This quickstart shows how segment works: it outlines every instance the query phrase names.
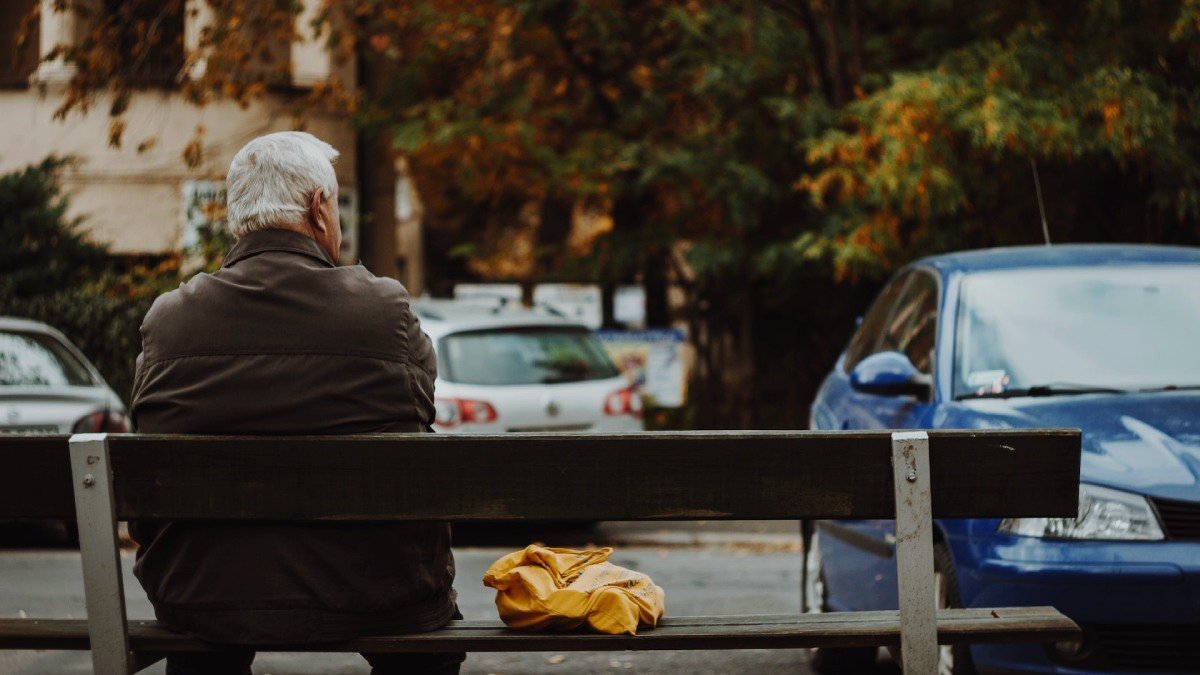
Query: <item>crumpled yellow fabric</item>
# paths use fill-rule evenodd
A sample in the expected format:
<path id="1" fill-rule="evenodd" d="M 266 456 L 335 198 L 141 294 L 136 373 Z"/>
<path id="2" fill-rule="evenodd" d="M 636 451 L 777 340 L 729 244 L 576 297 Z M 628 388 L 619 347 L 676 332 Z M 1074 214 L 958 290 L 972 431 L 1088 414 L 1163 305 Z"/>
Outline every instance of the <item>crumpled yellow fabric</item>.
<path id="1" fill-rule="evenodd" d="M 504 556 L 491 565 L 483 577 L 484 584 L 497 590 L 496 603 L 501 618 L 509 628 L 532 631 L 565 631 L 586 624 L 597 631 L 608 634 L 636 634 L 639 625 L 653 627 L 664 614 L 664 591 L 645 574 L 620 567 L 608 562 L 613 548 L 607 547 L 596 550 L 578 550 L 532 546 Z"/>

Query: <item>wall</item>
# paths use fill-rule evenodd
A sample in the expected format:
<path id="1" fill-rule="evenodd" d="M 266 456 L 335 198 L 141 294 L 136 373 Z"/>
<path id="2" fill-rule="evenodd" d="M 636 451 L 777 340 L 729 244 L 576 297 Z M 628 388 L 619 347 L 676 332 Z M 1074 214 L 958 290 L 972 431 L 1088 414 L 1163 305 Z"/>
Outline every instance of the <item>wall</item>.
<path id="1" fill-rule="evenodd" d="M 42 5 L 35 36 L 43 59 L 26 87 L 19 77 L 0 90 L 0 171 L 11 171 L 54 155 L 74 158 L 76 162 L 64 175 L 64 186 L 70 197 L 70 216 L 82 218 L 84 228 L 118 254 L 158 254 L 179 248 L 185 224 L 184 184 L 192 180 L 221 180 L 234 153 L 256 135 L 294 128 L 291 112 L 295 99 L 308 93 L 304 90 L 333 72 L 347 82 L 355 82 L 354 65 L 335 65 L 320 39 L 312 39 L 311 22 L 319 5 L 315 0 L 303 1 L 296 28 L 306 38 L 292 44 L 286 55 L 295 89 L 271 93 L 244 109 L 232 103 L 214 103 L 198 109 L 169 88 L 148 88 L 135 93 L 124 118 L 126 127 L 121 148 L 108 144 L 110 96 L 99 92 L 88 114 L 72 113 L 66 120 L 54 120 L 73 66 L 50 57 L 55 47 L 81 40 L 87 29 L 75 13 L 58 11 L 55 0 L 36 0 Z M 340 116 L 311 113 L 306 129 L 332 144 L 343 154 L 335 167 L 343 192 L 358 190 L 356 135 L 349 119 Z M 186 0 L 182 39 L 186 51 L 199 57 L 191 66 L 191 76 L 198 77 L 205 67 L 200 37 L 214 12 L 208 0 Z M 197 128 L 202 126 L 202 162 L 190 169 L 183 160 L 183 150 L 195 138 Z M 6 3 L 0 17 L 8 23 L 28 13 L 34 3 L 28 0 Z M 16 31 L 0 31 L 0 50 L 12 49 Z"/>
<path id="2" fill-rule="evenodd" d="M 233 155 L 248 140 L 264 133 L 293 128 L 286 101 L 277 94 L 244 110 L 230 103 L 213 104 L 199 110 L 171 92 L 146 91 L 136 94 L 129 109 L 124 144 L 116 149 L 107 145 L 108 103 L 102 95 L 87 116 L 73 115 L 61 122 L 51 119 L 62 95 L 49 88 L 43 93 L 37 88 L 0 91 L 0 171 L 7 171 L 40 161 L 50 154 L 76 157 L 79 164 L 64 175 L 64 186 L 71 196 L 71 215 L 85 217 L 85 227 L 117 253 L 160 253 L 177 248 L 184 225 L 183 184 L 189 180 L 221 178 Z M 343 152 L 335 168 L 342 188 L 356 188 L 354 131 L 347 119 L 312 116 L 307 129 Z M 183 149 L 193 136 L 197 125 L 204 126 L 202 166 L 189 170 L 182 158 Z M 138 153 L 138 145 L 146 141 L 154 142 L 151 148 Z"/>

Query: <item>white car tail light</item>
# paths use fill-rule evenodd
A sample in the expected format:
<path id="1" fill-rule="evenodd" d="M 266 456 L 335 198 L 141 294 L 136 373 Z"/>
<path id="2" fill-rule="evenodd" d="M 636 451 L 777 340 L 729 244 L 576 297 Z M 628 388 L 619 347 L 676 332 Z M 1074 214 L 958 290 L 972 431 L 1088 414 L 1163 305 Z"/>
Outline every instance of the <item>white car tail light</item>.
<path id="1" fill-rule="evenodd" d="M 489 423 L 495 421 L 498 417 L 495 408 L 488 402 L 476 400 L 451 398 L 440 398 L 435 400 L 435 424 L 448 427 L 463 424 Z"/>
<path id="2" fill-rule="evenodd" d="M 635 387 L 628 387 L 612 393 L 605 398 L 604 413 L 609 416 L 628 415 L 639 418 L 642 416 L 642 400 Z"/>
<path id="3" fill-rule="evenodd" d="M 72 433 L 98 433 L 102 432 L 113 433 L 126 433 L 130 431 L 131 425 L 129 418 L 121 413 L 109 411 L 97 411 L 77 420 L 72 429 Z"/>

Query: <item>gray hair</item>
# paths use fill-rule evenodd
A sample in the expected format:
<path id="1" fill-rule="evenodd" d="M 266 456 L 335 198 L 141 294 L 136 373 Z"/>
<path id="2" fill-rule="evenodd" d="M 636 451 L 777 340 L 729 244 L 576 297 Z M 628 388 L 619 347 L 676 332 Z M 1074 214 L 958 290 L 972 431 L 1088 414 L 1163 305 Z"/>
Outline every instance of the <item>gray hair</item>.
<path id="1" fill-rule="evenodd" d="M 289 131 L 269 134 L 251 140 L 233 158 L 226 178 L 228 226 L 235 236 L 240 237 L 253 231 L 303 223 L 311 197 L 318 188 L 324 188 L 328 196 L 337 197 L 337 180 L 332 164 L 340 153 L 327 143 L 306 132 Z"/>

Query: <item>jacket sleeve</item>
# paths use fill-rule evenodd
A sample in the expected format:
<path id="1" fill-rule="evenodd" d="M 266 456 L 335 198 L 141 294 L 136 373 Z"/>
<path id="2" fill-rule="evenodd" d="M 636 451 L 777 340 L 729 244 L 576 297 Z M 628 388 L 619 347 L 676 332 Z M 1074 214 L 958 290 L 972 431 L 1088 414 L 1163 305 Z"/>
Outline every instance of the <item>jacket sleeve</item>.
<path id="1" fill-rule="evenodd" d="M 139 406 L 145 373 L 144 358 L 145 354 L 141 351 L 136 358 L 132 390 L 130 394 L 130 415 L 133 425 L 133 430 L 137 430 L 137 417 L 139 410 Z"/>
<path id="2" fill-rule="evenodd" d="M 130 416 L 135 432 L 139 428 L 138 419 L 144 399 L 147 375 L 147 369 L 146 358 L 148 338 L 148 326 L 155 314 L 155 310 L 162 298 L 155 299 L 139 327 L 139 333 L 141 349 L 136 359 L 132 390 L 130 394 Z"/>
<path id="3" fill-rule="evenodd" d="M 434 399 L 434 382 L 437 376 L 437 360 L 431 339 L 421 329 L 419 319 L 406 302 L 408 354 L 408 374 L 416 412 L 419 419 L 427 426 L 432 425 L 435 416 Z"/>

